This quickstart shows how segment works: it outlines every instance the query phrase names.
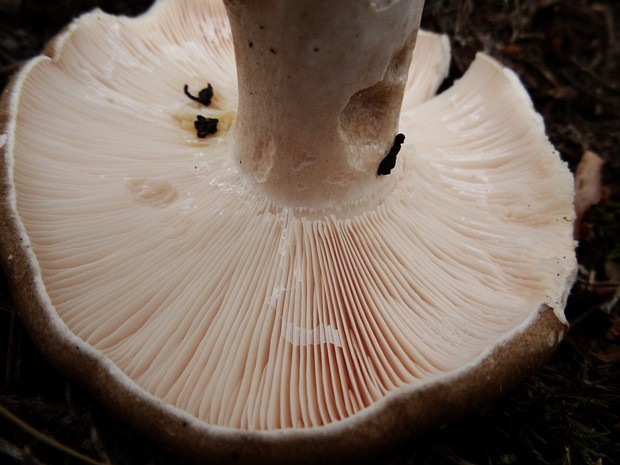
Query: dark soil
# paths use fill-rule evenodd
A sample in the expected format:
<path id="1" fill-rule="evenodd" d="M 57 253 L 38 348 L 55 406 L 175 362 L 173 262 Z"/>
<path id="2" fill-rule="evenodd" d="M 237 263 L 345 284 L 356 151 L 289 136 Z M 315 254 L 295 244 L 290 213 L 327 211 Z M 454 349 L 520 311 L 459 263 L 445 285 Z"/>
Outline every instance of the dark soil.
<path id="1" fill-rule="evenodd" d="M 620 464 L 620 290 L 620 3 L 615 0 L 428 0 L 422 27 L 449 34 L 453 49 L 451 80 L 464 73 L 477 51 L 485 51 L 515 70 L 531 93 L 535 106 L 546 121 L 549 136 L 571 168 L 576 169 L 585 151 L 591 150 L 604 159 L 601 203 L 589 209 L 578 228 L 580 272 L 566 311 L 572 328 L 557 354 L 532 380 L 493 405 L 453 425 L 445 427 L 410 445 L 390 464 L 478 464 L 554 464 L 577 465 Z M 13 308 L 4 279 L 0 279 L 0 464 L 52 464 L 111 463 L 116 465 L 177 464 L 181 463 L 123 426 L 44 361 L 34 349 Z M 0 83 L 2 87 L 24 61 L 40 52 L 45 43 L 77 15 L 98 6 L 107 12 L 133 15 L 145 10 L 151 0 L 0 0 Z"/>

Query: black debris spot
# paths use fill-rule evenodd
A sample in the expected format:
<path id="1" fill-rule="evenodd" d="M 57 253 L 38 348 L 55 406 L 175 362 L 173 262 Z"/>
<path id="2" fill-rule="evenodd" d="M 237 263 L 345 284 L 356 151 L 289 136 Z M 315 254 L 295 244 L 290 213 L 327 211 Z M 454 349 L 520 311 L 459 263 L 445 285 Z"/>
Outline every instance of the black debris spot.
<path id="1" fill-rule="evenodd" d="M 194 101 L 201 103 L 202 105 L 209 106 L 213 97 L 214 93 L 213 88 L 210 84 L 199 92 L 198 96 L 195 96 L 189 93 L 188 86 L 187 83 L 184 87 L 184 92 L 187 97 Z"/>
<path id="2" fill-rule="evenodd" d="M 194 122 L 194 126 L 197 131 L 197 137 L 201 138 L 205 138 L 209 135 L 217 132 L 218 119 L 212 118 L 207 118 L 201 115 L 198 115 L 196 121 Z"/>
<path id="3" fill-rule="evenodd" d="M 395 167 L 397 155 L 398 154 L 405 139 L 404 135 L 399 133 L 395 137 L 394 142 L 388 153 L 380 163 L 377 172 L 378 176 L 382 175 L 386 175 L 390 174 L 392 169 Z"/>

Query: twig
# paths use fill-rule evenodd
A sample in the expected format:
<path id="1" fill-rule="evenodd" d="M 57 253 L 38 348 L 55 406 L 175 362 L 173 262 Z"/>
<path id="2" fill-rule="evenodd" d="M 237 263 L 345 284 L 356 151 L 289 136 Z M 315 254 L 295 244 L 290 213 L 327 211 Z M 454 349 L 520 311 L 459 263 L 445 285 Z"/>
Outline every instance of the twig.
<path id="1" fill-rule="evenodd" d="M 67 455 L 90 465 L 110 465 L 110 461 L 104 462 L 98 461 L 84 455 L 64 445 L 52 438 L 40 432 L 18 417 L 5 408 L 4 406 L 0 405 L 0 415 L 8 420 L 39 441 Z"/>

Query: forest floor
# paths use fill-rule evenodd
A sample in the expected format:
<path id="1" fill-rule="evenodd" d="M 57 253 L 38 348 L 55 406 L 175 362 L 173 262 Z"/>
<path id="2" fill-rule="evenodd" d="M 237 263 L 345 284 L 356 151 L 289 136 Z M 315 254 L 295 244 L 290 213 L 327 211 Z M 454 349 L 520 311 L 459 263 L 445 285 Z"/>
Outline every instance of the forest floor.
<path id="1" fill-rule="evenodd" d="M 517 72 L 545 121 L 549 137 L 578 178 L 579 218 L 575 231 L 578 244 L 579 274 L 566 311 L 571 328 L 556 354 L 535 377 L 499 401 L 477 413 L 418 440 L 391 461 L 391 465 L 419 464 L 576 465 L 620 464 L 620 328 L 620 2 L 616 0 L 427 0 L 422 27 L 449 35 L 454 57 L 447 85 L 465 72 L 478 50 L 488 53 Z M 3 278 L 0 282 L 0 463 L 38 465 L 95 463 L 121 465 L 170 465 L 182 463 L 117 421 L 40 357 L 22 327 Z M 108 12 L 135 15 L 147 9 L 150 0 L 1 0 L 0 5 L 0 87 L 27 59 L 40 53 L 45 43 L 80 13 L 97 6 Z M 595 192 L 594 199 L 582 193 Z"/>

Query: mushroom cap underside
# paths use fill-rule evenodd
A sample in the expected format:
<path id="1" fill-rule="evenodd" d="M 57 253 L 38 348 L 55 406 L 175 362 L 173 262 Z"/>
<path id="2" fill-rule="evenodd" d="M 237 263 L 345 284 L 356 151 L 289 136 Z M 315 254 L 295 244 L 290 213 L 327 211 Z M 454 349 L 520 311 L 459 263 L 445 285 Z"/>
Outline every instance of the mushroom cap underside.
<path id="1" fill-rule="evenodd" d="M 159 1 L 139 19 L 112 17 L 97 11 L 82 17 L 16 76 L 4 98 L 2 260 L 10 274 L 23 318 L 44 352 L 108 403 L 156 426 L 153 433 L 198 454 L 208 451 L 231 461 L 262 453 L 283 459 L 290 441 L 311 446 L 318 456 L 328 457 L 335 450 L 369 451 L 388 437 L 414 433 L 483 403 L 525 377 L 552 352 L 565 325 L 563 310 L 574 275 L 572 177 L 545 136 L 543 124 L 515 75 L 484 55 L 479 55 L 466 75 L 441 95 L 431 98 L 446 73 L 449 59 L 445 37 L 420 33 L 400 121 L 400 131 L 406 135 L 388 196 L 370 205 L 350 205 L 328 212 L 308 212 L 275 204 L 253 192 L 228 156 L 234 129 L 237 89 L 232 41 L 223 8 L 218 1 Z M 198 89 L 210 82 L 215 90 L 212 106 L 203 107 L 183 95 L 183 86 Z M 192 122 L 198 114 L 220 120 L 216 135 L 198 139 Z"/>

